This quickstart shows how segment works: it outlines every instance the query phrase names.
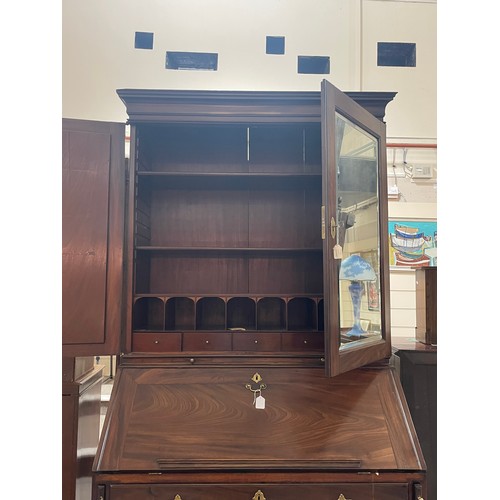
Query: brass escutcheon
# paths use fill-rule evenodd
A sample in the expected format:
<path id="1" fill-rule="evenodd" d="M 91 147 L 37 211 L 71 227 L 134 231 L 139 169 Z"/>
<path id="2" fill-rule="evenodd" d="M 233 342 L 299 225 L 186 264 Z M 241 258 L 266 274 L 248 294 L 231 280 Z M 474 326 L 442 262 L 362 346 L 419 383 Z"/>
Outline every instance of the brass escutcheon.
<path id="1" fill-rule="evenodd" d="M 338 499 L 339 500 L 352 500 L 350 499 L 346 499 L 346 497 L 342 494 L 341 494 Z"/>
<path id="2" fill-rule="evenodd" d="M 261 382 L 257 388 L 253 388 L 251 384 L 245 384 L 245 388 L 246 388 L 254 393 L 259 393 L 263 390 L 267 388 L 267 384 Z M 259 373 L 255 373 L 251 379 L 253 382 L 257 384 L 262 381 L 262 378 Z"/>
<path id="3" fill-rule="evenodd" d="M 252 499 L 253 500 L 266 500 L 264 495 L 261 490 L 258 490 L 254 495 Z"/>

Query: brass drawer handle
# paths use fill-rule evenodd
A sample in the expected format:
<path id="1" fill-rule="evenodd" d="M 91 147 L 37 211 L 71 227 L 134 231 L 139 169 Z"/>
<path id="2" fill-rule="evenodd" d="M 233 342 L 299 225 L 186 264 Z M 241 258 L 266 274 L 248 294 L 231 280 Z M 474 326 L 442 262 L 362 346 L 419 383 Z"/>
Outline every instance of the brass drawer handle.
<path id="1" fill-rule="evenodd" d="M 174 498 L 174 500 L 182 500 L 181 496 L 177 494 Z"/>
<path id="2" fill-rule="evenodd" d="M 252 499 L 253 500 L 266 500 L 264 495 L 261 490 L 258 490 L 254 495 Z"/>
<path id="3" fill-rule="evenodd" d="M 342 494 L 341 494 L 338 499 L 339 500 L 352 500 L 350 499 L 346 499 L 346 497 Z"/>

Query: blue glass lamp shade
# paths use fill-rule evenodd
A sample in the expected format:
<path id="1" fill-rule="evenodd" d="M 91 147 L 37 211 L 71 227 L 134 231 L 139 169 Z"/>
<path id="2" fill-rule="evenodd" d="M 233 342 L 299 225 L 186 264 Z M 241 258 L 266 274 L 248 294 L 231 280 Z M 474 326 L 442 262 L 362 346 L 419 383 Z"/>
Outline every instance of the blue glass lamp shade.
<path id="1" fill-rule="evenodd" d="M 360 316 L 361 302 L 364 291 L 364 281 L 376 281 L 376 276 L 375 271 L 371 265 L 357 254 L 354 254 L 342 261 L 340 269 L 339 280 L 350 280 L 349 290 L 353 306 L 354 323 L 352 329 L 344 335 L 351 337 L 358 337 L 365 333 L 360 324 Z"/>

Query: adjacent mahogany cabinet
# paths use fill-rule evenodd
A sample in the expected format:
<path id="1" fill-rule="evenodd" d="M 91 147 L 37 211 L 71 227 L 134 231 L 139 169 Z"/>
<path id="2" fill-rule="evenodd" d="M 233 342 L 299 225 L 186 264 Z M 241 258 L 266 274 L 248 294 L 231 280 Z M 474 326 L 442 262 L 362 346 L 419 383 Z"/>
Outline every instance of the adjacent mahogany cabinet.
<path id="1" fill-rule="evenodd" d="M 426 497 L 425 463 L 399 383 L 387 361 L 391 354 L 389 307 L 385 127 L 382 118 L 395 93 L 343 93 L 325 80 L 320 92 L 187 91 L 124 89 L 116 91 L 128 110 L 130 129 L 130 160 L 121 177 L 107 173 L 107 198 L 109 230 L 116 236 L 107 238 L 107 254 L 123 264 L 118 280 L 108 266 L 104 290 L 107 307 L 119 307 L 122 315 L 111 312 L 115 328 L 104 328 L 105 335 L 118 334 L 119 366 L 94 465 L 93 500 L 161 499 L 342 499 L 413 500 Z M 106 308 L 96 311 L 100 324 L 108 326 Z"/>
<path id="2" fill-rule="evenodd" d="M 419 341 L 398 339 L 393 345 L 394 355 L 392 359 L 400 380 L 424 456 L 427 467 L 427 500 L 437 500 L 437 347 Z"/>
<path id="3" fill-rule="evenodd" d="M 62 393 L 62 500 L 82 500 L 90 498 L 92 489 L 92 465 L 98 443 L 101 412 L 101 403 L 102 367 L 94 366 L 92 357 L 78 358 L 77 366 L 67 366 L 68 371 L 77 375 L 73 382 L 63 382 Z"/>
<path id="4" fill-rule="evenodd" d="M 415 270 L 416 284 L 416 325 L 415 336 L 417 340 L 425 344 L 437 345 L 437 267 L 426 267 Z"/>

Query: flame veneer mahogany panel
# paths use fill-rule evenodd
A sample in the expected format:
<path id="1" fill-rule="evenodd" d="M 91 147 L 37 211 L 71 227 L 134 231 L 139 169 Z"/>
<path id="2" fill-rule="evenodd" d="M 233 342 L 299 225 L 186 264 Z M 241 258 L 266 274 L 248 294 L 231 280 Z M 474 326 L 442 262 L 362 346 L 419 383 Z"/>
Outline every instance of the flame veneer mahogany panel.
<path id="1" fill-rule="evenodd" d="M 136 369 L 127 367 L 122 369 L 104 430 L 107 436 L 106 447 L 99 450 L 96 469 L 100 472 L 119 470 L 136 471 L 237 469 L 274 468 L 295 470 L 310 467 L 335 470 L 341 464 L 350 463 L 355 470 L 417 470 L 423 465 L 415 453 L 414 432 L 408 421 L 398 394 L 392 370 L 385 368 L 356 370 L 332 379 L 325 378 L 321 369 L 263 367 L 258 371 L 267 387 L 261 391 L 266 400 L 265 409 L 259 410 L 254 405 L 253 394 L 245 385 L 259 386 L 250 380 L 255 372 L 248 368 L 166 368 Z"/>
<path id="2" fill-rule="evenodd" d="M 412 500 L 423 494 L 423 461 L 408 414 L 392 370 L 386 366 L 359 369 L 331 379 L 324 377 L 322 368 L 294 368 L 263 366 L 257 371 L 263 380 L 257 382 L 250 380 L 256 371 L 251 368 L 220 367 L 143 368 L 121 367 L 117 373 L 118 390 L 114 392 L 103 431 L 106 445 L 99 448 L 95 463 L 94 491 L 108 500 L 142 500 L 157 498 L 189 500 L 249 500 L 253 498 L 291 500 L 310 498 L 329 500 L 345 499 Z M 255 389 L 266 383 L 260 394 L 266 398 L 265 409 L 256 409 L 254 395 L 246 386 Z"/>

